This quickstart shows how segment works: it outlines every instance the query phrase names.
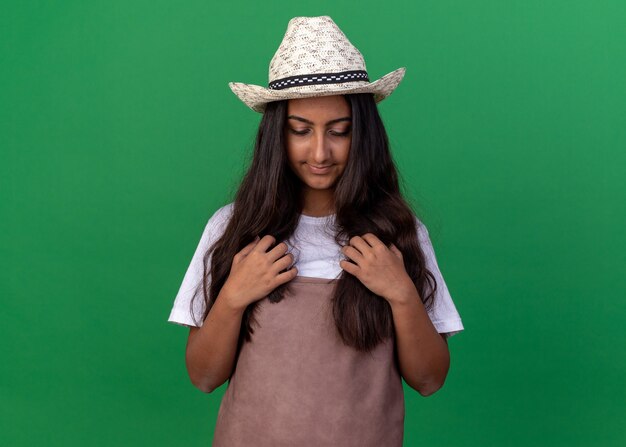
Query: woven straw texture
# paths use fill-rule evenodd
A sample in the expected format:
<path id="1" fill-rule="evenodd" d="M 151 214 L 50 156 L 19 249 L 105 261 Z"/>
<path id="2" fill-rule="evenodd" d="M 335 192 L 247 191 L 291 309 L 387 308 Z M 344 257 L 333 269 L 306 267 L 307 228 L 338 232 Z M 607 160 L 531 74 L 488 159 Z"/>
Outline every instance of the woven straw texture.
<path id="1" fill-rule="evenodd" d="M 405 73 L 405 67 L 399 68 L 372 82 L 366 81 L 366 66 L 363 56 L 329 16 L 295 17 L 290 20 L 283 38 L 269 65 L 268 84 L 288 78 L 293 78 L 277 83 L 281 89 L 273 89 L 251 84 L 230 81 L 229 86 L 235 95 L 250 108 L 256 112 L 263 113 L 267 102 L 278 100 L 353 93 L 372 93 L 377 103 L 389 96 L 401 81 Z M 317 82 L 324 75 L 324 83 L 306 84 L 312 82 Z M 362 73 L 340 74 L 349 71 L 362 71 Z M 293 79 L 299 75 L 303 77 Z"/>

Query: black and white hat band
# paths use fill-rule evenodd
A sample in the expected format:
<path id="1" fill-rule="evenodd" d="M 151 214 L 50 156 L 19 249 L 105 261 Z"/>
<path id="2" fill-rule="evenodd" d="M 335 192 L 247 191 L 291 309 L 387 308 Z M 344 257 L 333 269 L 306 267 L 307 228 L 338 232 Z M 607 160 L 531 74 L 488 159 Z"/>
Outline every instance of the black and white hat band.
<path id="1" fill-rule="evenodd" d="M 349 71 L 346 71 L 334 73 L 319 73 L 293 76 L 282 78 L 269 83 L 267 88 L 274 90 L 281 90 L 287 88 L 296 86 L 322 84 L 330 84 L 343 83 L 353 81 L 365 81 L 369 82 L 368 73 L 364 70 L 353 70 Z"/>

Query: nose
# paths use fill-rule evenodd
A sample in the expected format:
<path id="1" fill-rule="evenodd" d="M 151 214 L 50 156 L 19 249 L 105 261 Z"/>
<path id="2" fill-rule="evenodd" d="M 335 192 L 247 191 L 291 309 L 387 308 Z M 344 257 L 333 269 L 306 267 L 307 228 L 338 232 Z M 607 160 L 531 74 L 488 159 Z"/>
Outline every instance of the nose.
<path id="1" fill-rule="evenodd" d="M 330 159 L 331 153 L 330 146 L 324 133 L 320 134 L 316 134 L 312 140 L 312 161 L 318 166 L 327 165 Z"/>

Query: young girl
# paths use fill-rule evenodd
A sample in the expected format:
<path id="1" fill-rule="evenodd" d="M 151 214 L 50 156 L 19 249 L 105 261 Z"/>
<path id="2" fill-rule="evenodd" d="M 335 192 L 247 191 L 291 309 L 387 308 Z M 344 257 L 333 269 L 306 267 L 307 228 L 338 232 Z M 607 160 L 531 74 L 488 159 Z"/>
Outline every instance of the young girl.
<path id="1" fill-rule="evenodd" d="M 233 202 L 218 209 L 208 221 L 170 313 L 169 322 L 190 326 L 185 363 L 192 383 L 205 393 L 213 391 L 228 380 L 214 432 L 213 446 L 402 446 L 405 414 L 402 380 L 422 395 L 430 395 L 443 385 L 450 364 L 446 337 L 464 330 L 438 266 L 427 230 L 402 197 L 386 134 L 376 104 L 391 94 L 405 74 L 402 67 L 370 84 L 363 58 L 329 16 L 293 18 L 270 65 L 269 88 L 233 82 L 229 87 L 251 109 L 262 114 L 252 161 Z"/>

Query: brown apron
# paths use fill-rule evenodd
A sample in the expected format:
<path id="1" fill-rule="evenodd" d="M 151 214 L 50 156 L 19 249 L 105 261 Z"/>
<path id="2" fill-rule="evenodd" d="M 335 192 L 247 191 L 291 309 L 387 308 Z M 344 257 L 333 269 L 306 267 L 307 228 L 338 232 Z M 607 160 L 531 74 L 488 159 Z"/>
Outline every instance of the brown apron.
<path id="1" fill-rule="evenodd" d="M 338 336 L 332 316 L 331 299 L 336 280 L 301 276 L 292 279 L 293 294 L 287 293 L 279 303 L 270 303 L 267 297 L 260 301 L 255 314 L 258 325 L 253 325 L 252 341 L 243 344 L 235 371 L 225 392 L 219 409 L 213 441 L 213 447 L 348 446 L 362 447 L 375 446 L 402 447 L 405 414 L 402 381 L 394 360 L 394 339 L 389 339 L 379 345 L 370 353 L 362 353 L 343 344 Z"/>

